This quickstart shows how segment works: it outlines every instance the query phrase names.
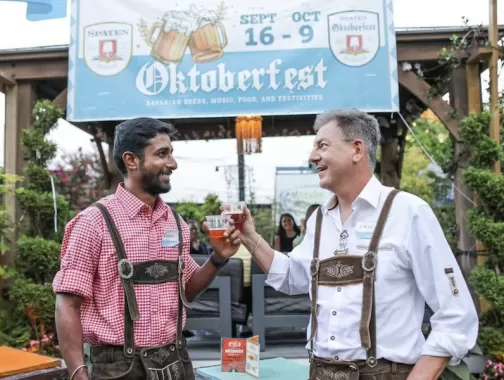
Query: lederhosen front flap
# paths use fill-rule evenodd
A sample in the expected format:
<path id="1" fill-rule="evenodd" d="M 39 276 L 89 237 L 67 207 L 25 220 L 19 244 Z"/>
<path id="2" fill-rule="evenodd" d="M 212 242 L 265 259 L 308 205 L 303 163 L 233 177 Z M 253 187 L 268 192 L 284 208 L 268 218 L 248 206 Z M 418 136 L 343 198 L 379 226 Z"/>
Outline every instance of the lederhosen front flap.
<path id="1" fill-rule="evenodd" d="M 183 344 L 182 328 L 183 312 L 183 307 L 191 307 L 185 296 L 185 292 L 183 284 L 183 275 L 185 270 L 182 256 L 183 250 L 183 241 L 182 230 L 178 214 L 172 208 L 172 212 L 175 217 L 179 235 L 178 256 L 177 261 L 159 260 L 149 261 L 133 264 L 127 259 L 124 247 L 118 231 L 114 222 L 106 207 L 100 203 L 93 204 L 101 211 L 114 244 L 116 250 L 118 261 L 118 269 L 124 291 L 125 298 L 124 309 L 124 319 L 125 323 L 124 332 L 124 355 L 131 359 L 135 354 L 135 347 L 133 321 L 139 320 L 140 316 L 134 289 L 134 284 L 158 284 L 170 281 L 177 281 L 178 285 L 178 297 L 176 339 L 174 346 L 177 350 L 182 348 Z"/>
<path id="2" fill-rule="evenodd" d="M 367 251 L 363 256 L 357 255 L 338 255 L 319 261 L 319 250 L 323 216 L 321 208 L 317 209 L 313 256 L 310 270 L 312 278 L 312 287 L 311 292 L 312 300 L 310 346 L 310 355 L 312 355 L 314 341 L 317 329 L 317 298 L 319 285 L 336 286 L 341 286 L 363 283 L 363 298 L 360 328 L 361 345 L 366 352 L 368 366 L 373 367 L 377 365 L 376 354 L 376 329 L 374 291 L 375 273 L 377 262 L 378 247 L 393 200 L 399 191 L 394 189 L 389 194 L 382 208 Z"/>

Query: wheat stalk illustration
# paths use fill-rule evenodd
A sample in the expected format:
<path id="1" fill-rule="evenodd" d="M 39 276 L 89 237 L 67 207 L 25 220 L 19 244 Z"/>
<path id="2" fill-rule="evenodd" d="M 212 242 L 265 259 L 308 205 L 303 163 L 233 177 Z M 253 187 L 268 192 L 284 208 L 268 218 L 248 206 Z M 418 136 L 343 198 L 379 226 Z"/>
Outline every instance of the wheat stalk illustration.
<path id="1" fill-rule="evenodd" d="M 224 1 L 221 1 L 221 2 L 217 8 L 217 10 L 216 12 L 218 21 L 222 21 L 225 17 L 225 15 L 227 8 Z"/>
<path id="2" fill-rule="evenodd" d="M 149 38 L 148 34 L 149 30 L 146 22 L 141 17 L 140 20 L 138 24 L 137 23 L 138 31 L 142 39 L 148 44 L 149 44 Z"/>

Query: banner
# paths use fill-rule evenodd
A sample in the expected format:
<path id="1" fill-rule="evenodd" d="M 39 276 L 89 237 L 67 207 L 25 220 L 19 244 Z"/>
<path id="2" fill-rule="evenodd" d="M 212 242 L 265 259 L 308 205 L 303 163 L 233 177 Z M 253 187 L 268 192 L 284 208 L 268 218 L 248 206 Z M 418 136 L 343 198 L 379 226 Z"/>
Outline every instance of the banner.
<path id="1" fill-rule="evenodd" d="M 313 169 L 305 167 L 277 167 L 275 177 L 275 225 L 280 224 L 280 216 L 285 213 L 291 214 L 299 227 L 302 219 L 300 218 L 304 218 L 308 207 L 313 204 L 322 204 L 329 199 L 332 193 L 330 191 L 320 188 L 319 181 L 320 183 L 318 172 Z"/>
<path id="2" fill-rule="evenodd" d="M 395 34 L 393 24 L 392 0 L 297 0 L 285 1 L 257 0 L 193 0 L 189 2 L 158 0 L 73 0 L 72 5 L 67 119 L 71 121 L 117 120 L 141 116 L 160 118 L 223 117 L 254 114 L 266 115 L 311 114 L 334 108 L 356 108 L 370 112 L 390 112 L 399 110 Z"/>

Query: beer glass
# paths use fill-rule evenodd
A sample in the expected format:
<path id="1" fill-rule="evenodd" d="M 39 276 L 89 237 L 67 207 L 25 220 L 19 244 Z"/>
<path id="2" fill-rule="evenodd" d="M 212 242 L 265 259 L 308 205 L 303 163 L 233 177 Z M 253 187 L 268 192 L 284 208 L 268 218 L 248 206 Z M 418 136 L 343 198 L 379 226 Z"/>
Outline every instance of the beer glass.
<path id="1" fill-rule="evenodd" d="M 222 57 L 224 48 L 227 44 L 227 38 L 225 30 L 223 26 L 220 22 L 215 23 L 210 23 L 202 26 L 193 33 L 189 41 L 189 47 L 191 52 L 192 58 L 195 63 L 202 63 L 212 61 L 221 57 Z"/>
<path id="2" fill-rule="evenodd" d="M 159 22 L 155 22 L 151 27 L 148 34 L 148 42 L 151 47 L 151 56 L 157 60 L 165 64 L 172 63 L 181 63 L 189 42 L 189 36 L 172 29 L 173 30 L 166 31 L 166 21 L 163 23 Z M 155 31 L 159 29 L 158 37 L 154 40 Z"/>
<path id="3" fill-rule="evenodd" d="M 222 203 L 223 213 L 223 215 L 228 215 L 234 220 L 236 228 L 241 229 L 242 224 L 244 221 L 244 217 L 243 208 L 245 204 L 245 202 L 240 201 L 238 202 L 234 202 Z"/>
<path id="4" fill-rule="evenodd" d="M 209 233 L 210 240 L 217 242 L 222 242 L 225 240 L 224 233 L 227 229 L 229 225 L 230 216 L 224 214 L 222 215 L 213 215 L 205 217 L 208 225 Z"/>

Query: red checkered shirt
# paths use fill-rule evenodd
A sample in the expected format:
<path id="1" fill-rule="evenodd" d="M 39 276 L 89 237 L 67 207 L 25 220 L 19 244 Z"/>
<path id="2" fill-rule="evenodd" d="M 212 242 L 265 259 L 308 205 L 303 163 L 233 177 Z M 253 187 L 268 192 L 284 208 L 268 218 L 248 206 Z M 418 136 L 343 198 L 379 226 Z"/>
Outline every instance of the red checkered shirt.
<path id="1" fill-rule="evenodd" d="M 113 243 L 100 210 L 95 207 L 90 207 L 80 213 L 67 224 L 61 252 L 61 267 L 53 282 L 53 291 L 76 294 L 84 298 L 81 311 L 81 319 L 84 342 L 94 345 L 124 345 L 124 295 L 117 268 L 118 259 Z M 116 225 L 123 242 L 127 258 L 133 263 L 155 260 L 178 260 L 178 246 L 162 247 L 162 237 L 166 231 L 177 230 L 176 222 L 170 208 L 159 198 L 154 211 L 128 191 L 120 184 L 114 194 L 100 200 L 107 207 Z M 134 286 L 141 319 L 134 322 L 135 343 L 137 347 L 144 347 L 165 344 L 175 339 L 177 314 L 177 282 L 169 282 L 161 284 L 151 285 L 138 284 Z M 183 259 L 185 266 L 184 284 L 188 281 L 199 266 L 190 255 L 190 243 L 188 227 L 181 218 L 183 242 Z M 184 311 L 183 325 L 187 317 Z"/>

